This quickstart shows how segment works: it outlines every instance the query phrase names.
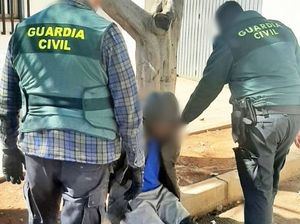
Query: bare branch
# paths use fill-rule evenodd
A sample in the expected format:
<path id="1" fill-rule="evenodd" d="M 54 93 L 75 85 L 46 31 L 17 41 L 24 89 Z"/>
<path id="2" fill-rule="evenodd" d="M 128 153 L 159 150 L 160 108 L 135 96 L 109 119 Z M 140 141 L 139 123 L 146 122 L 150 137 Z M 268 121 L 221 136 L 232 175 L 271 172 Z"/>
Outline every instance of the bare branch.
<path id="1" fill-rule="evenodd" d="M 143 35 L 146 28 L 145 28 L 147 21 L 151 19 L 151 15 L 141 8 L 131 0 L 103 0 L 103 8 L 106 13 L 113 19 L 123 27 L 134 39 L 139 38 Z"/>

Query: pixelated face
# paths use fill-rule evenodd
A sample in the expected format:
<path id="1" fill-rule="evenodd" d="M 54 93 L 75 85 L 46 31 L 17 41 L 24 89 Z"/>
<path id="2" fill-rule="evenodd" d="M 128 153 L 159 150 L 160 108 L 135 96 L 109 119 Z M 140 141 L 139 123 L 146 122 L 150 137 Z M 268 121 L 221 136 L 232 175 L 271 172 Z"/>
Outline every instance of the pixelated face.
<path id="1" fill-rule="evenodd" d="M 91 6 L 95 9 L 96 9 L 100 8 L 102 4 L 102 0 L 88 0 Z"/>
<path id="2" fill-rule="evenodd" d="M 166 141 L 171 138 L 175 136 L 179 136 L 180 135 L 181 127 L 180 122 L 175 121 L 173 122 L 167 122 L 155 121 L 148 125 L 148 131 L 151 136 L 162 142 Z"/>

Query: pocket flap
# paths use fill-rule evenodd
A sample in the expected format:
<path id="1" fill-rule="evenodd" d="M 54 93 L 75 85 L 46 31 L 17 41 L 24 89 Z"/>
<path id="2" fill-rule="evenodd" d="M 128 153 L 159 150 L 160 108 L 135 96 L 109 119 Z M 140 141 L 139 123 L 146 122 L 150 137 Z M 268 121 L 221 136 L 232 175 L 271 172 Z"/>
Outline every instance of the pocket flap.
<path id="1" fill-rule="evenodd" d="M 87 122 L 88 122 L 94 127 L 107 129 L 112 131 L 116 131 L 116 124 L 114 116 L 113 105 L 110 93 L 106 86 L 99 86 L 87 89 L 86 89 L 83 95 L 83 110 L 84 116 Z"/>

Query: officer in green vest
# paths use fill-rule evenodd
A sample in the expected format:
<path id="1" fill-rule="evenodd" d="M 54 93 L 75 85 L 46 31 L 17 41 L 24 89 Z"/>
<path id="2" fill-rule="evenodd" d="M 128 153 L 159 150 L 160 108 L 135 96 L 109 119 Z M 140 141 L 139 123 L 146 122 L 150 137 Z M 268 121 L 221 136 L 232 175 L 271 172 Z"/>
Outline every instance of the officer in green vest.
<path id="1" fill-rule="evenodd" d="M 131 181 L 131 186 L 124 196 L 128 200 L 134 199 L 141 191 L 143 176 L 144 157 L 142 115 L 137 92 L 135 77 L 122 34 L 116 25 L 99 16 L 96 11 L 101 4 L 101 0 L 61 0 L 19 24 L 11 39 L 1 81 L 0 108 L 1 125 L 0 132 L 4 145 L 3 172 L 7 181 L 20 184 L 23 179 L 22 164 L 23 156 L 19 149 L 25 154 L 26 172 L 26 179 L 24 192 L 29 212 L 29 223 L 57 224 L 61 200 L 64 200 L 60 219 L 62 224 L 92 224 L 107 223 L 105 203 L 107 196 L 109 180 L 112 163 L 120 158 L 122 148 L 125 152 L 128 161 L 127 176 Z M 19 114 L 22 121 L 19 129 Z M 19 113 L 22 108 L 24 113 Z"/>
<path id="2" fill-rule="evenodd" d="M 233 136 L 235 141 L 239 143 L 239 147 L 235 149 L 237 164 L 245 199 L 245 224 L 272 224 L 272 210 L 274 199 L 278 189 L 279 177 L 280 172 L 284 165 L 287 155 L 296 135 L 300 129 L 300 49 L 296 38 L 292 31 L 281 22 L 267 19 L 255 11 L 244 11 L 239 4 L 233 1 L 225 2 L 218 10 L 216 17 L 221 32 L 216 39 L 213 48 L 213 52 L 208 61 L 202 78 L 185 108 L 182 117 L 183 122 L 187 124 L 199 116 L 219 94 L 225 84 L 229 84 L 232 95 L 231 101 L 234 109 L 232 115 Z"/>

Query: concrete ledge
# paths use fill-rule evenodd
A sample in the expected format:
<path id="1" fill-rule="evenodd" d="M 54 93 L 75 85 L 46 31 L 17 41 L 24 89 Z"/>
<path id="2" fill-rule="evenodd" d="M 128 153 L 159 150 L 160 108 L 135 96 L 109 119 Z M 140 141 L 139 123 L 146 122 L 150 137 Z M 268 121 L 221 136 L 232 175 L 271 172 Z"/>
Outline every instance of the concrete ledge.
<path id="1" fill-rule="evenodd" d="M 227 187 L 225 182 L 216 178 L 212 178 L 201 182 L 181 188 L 181 200 L 189 212 L 193 215 L 203 215 L 213 210 L 218 206 L 226 203 Z"/>
<path id="2" fill-rule="evenodd" d="M 227 187 L 226 198 L 226 203 L 225 205 L 241 200 L 243 197 L 242 189 L 241 187 L 239 178 L 237 170 L 236 170 L 218 176 L 218 179 L 222 180 L 226 183 Z"/>
<path id="3" fill-rule="evenodd" d="M 188 134 L 189 136 L 203 134 L 203 133 L 215 131 L 227 129 L 231 128 L 233 126 L 230 124 L 225 124 L 227 125 L 223 125 L 211 128 L 198 130 L 199 131 L 188 132 Z"/>
<path id="4" fill-rule="evenodd" d="M 181 188 L 182 195 L 181 196 L 181 200 L 189 212 L 193 215 L 203 215 L 208 213 L 219 208 L 220 206 L 224 206 L 240 200 L 243 200 L 243 196 L 237 171 L 232 171 L 207 180 L 202 182 L 187 186 Z M 288 155 L 287 161 L 283 170 L 281 173 L 281 183 L 291 178 L 300 174 L 300 152 L 295 152 Z"/>

